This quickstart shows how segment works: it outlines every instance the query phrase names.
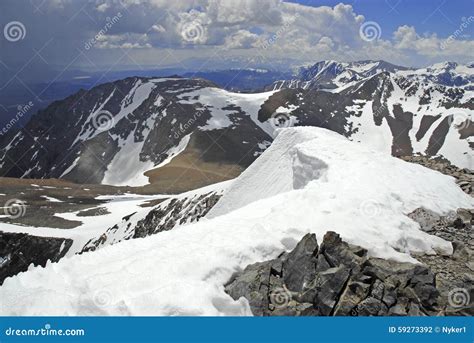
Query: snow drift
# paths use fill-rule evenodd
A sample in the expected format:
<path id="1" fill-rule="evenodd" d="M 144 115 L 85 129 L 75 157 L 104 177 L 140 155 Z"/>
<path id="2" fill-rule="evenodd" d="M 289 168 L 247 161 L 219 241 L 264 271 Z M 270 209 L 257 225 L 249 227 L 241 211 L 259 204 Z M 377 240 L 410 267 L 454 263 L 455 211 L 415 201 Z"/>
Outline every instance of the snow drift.
<path id="1" fill-rule="evenodd" d="M 211 218 L 143 239 L 137 239 L 106 247 L 98 251 L 68 258 L 44 268 L 36 268 L 8 279 L 0 289 L 1 315 L 251 315 L 246 299 L 235 301 L 225 293 L 223 285 L 235 271 L 255 262 L 274 258 L 283 250 L 292 249 L 305 233 L 314 232 L 320 242 L 326 230 L 337 231 L 345 241 L 363 246 L 374 256 L 414 262 L 410 252 L 452 252 L 451 244 L 437 237 L 426 234 L 406 214 L 421 206 L 444 215 L 460 207 L 473 207 L 474 201 L 457 187 L 453 178 L 372 150 L 324 129 L 302 127 L 282 130 L 271 147 L 233 183 L 213 210 Z"/>

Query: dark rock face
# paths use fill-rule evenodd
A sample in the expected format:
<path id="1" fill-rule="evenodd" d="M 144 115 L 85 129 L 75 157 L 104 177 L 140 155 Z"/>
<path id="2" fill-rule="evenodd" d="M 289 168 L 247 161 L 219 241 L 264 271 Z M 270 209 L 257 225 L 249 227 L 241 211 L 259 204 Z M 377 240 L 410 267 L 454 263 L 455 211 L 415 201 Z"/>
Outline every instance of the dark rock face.
<path id="1" fill-rule="evenodd" d="M 426 266 L 367 257 L 367 251 L 360 247 L 347 244 L 334 232 L 327 232 L 318 250 L 315 234 L 306 234 L 291 253 L 284 253 L 273 260 L 254 264 L 235 274 L 225 286 L 226 291 L 234 300 L 244 296 L 249 302 L 253 314 L 259 316 L 297 315 L 308 316 L 417 316 L 450 314 L 449 307 L 437 287 L 434 273 Z M 473 311 L 468 303 L 463 309 L 467 315 Z M 474 288 L 467 288 L 472 294 Z"/>
<path id="2" fill-rule="evenodd" d="M 210 130 L 200 130 L 213 115 L 212 110 L 216 106 L 211 100 L 207 103 L 200 100 L 199 92 L 205 89 L 217 89 L 216 85 L 209 81 L 198 79 L 164 78 L 144 78 L 134 77 L 101 85 L 86 91 L 81 91 L 67 98 L 53 103 L 33 116 L 25 128 L 11 133 L 0 141 L 0 176 L 23 178 L 60 178 L 79 183 L 102 183 L 111 164 L 123 150 L 133 145 L 139 145 L 138 152 L 128 152 L 137 165 L 142 162 L 157 165 L 167 159 L 170 150 L 178 146 L 184 136 L 192 134 L 202 160 L 206 162 L 232 163 L 245 168 L 263 151 L 258 145 L 271 141 L 271 137 L 252 121 L 247 113 L 237 105 L 229 103 L 224 109 L 228 114 L 231 130 L 227 127 Z M 18 162 L 18 156 L 23 156 Z"/>
<path id="3" fill-rule="evenodd" d="M 426 150 L 426 154 L 429 156 L 436 156 L 439 151 L 443 145 L 449 130 L 450 125 L 451 117 L 445 117 L 439 124 L 433 132 L 432 136 L 430 138 L 429 144 Z"/>
<path id="4" fill-rule="evenodd" d="M 422 118 L 419 129 L 416 134 L 415 138 L 419 141 L 423 138 L 430 128 L 434 122 L 435 122 L 442 116 L 438 115 L 436 116 L 424 115 Z"/>
<path id="5" fill-rule="evenodd" d="M 122 241 L 131 239 L 140 238 L 166 231 L 172 230 L 176 226 L 198 221 L 207 214 L 220 198 L 221 194 L 214 192 L 209 193 L 180 198 L 174 198 L 162 203 L 150 210 L 146 217 L 135 223 L 134 218 L 135 213 L 128 215 L 122 219 L 122 223 L 114 225 L 99 237 L 92 239 L 85 245 L 80 253 L 96 250 L 106 245 L 115 244 Z M 120 229 L 122 233 L 116 235 Z"/>
<path id="6" fill-rule="evenodd" d="M 166 206 L 159 206 L 151 211 L 146 217 L 146 218 L 138 222 L 134 233 L 133 238 L 137 238 L 144 237 L 164 231 L 170 230 L 177 225 L 181 225 L 187 223 L 199 221 L 200 218 L 204 217 L 217 202 L 221 196 L 211 192 L 206 194 L 201 195 L 196 198 L 174 199 Z"/>
<path id="7" fill-rule="evenodd" d="M 460 139 L 466 139 L 474 134 L 468 122 L 459 127 L 452 126 L 453 116 L 448 116 L 442 119 L 440 115 L 426 115 L 426 105 L 440 109 L 435 113 L 441 113 L 450 108 L 459 108 L 461 113 L 470 109 L 474 109 L 474 103 L 472 99 L 464 103 L 462 97 L 465 91 L 461 89 L 456 92 L 442 85 L 424 85 L 418 81 L 404 78 L 385 71 L 361 80 L 339 92 L 330 92 L 313 87 L 301 85 L 303 81 L 289 84 L 284 84 L 281 89 L 268 99 L 260 109 L 258 119 L 263 122 L 269 119 L 281 106 L 292 109 L 290 114 L 298 125 L 322 127 L 334 131 L 347 137 L 352 140 L 358 140 L 365 132 L 365 127 L 358 123 L 358 118 L 367 115 L 367 111 L 363 110 L 365 105 L 372 103 L 370 117 L 366 119 L 371 121 L 383 131 L 382 125 L 388 125 L 392 139 L 391 151 L 394 156 L 412 155 L 417 153 L 435 157 L 446 142 L 446 138 L 450 130 L 458 130 Z M 409 100 L 421 103 L 418 111 L 411 112 L 404 110 L 404 103 Z M 419 141 L 428 134 L 430 135 L 425 146 L 419 151 L 414 150 L 415 143 L 412 139 L 411 134 Z M 433 93 L 445 95 L 442 103 L 437 103 L 429 96 Z M 401 98 L 396 98 L 395 86 L 403 93 Z M 423 97 L 419 93 L 419 89 L 427 88 Z M 400 103 L 391 104 L 393 99 Z M 433 126 L 435 130 L 429 130 Z"/>
<path id="8" fill-rule="evenodd" d="M 39 237 L 21 233 L 12 233 L 0 232 L 0 286 L 6 278 L 28 270 L 29 265 L 32 264 L 35 266 L 45 266 L 47 261 L 56 262 L 64 256 L 70 248 L 72 244 L 72 240 L 59 238 Z"/>

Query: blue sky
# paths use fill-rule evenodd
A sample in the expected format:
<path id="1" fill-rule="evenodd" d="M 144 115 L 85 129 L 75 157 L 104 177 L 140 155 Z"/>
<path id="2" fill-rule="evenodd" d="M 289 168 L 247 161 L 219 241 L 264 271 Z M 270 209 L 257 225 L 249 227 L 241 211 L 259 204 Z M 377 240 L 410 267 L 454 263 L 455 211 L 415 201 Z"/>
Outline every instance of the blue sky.
<path id="1" fill-rule="evenodd" d="M 367 20 L 377 21 L 382 26 L 382 37 L 387 38 L 400 26 L 405 25 L 414 26 L 419 33 L 432 33 L 434 32 L 443 37 L 451 35 L 459 26 L 463 17 L 467 17 L 474 14 L 474 0 L 350 0 L 341 2 L 346 4 L 350 4 L 356 12 L 365 16 Z M 313 7 L 324 6 L 335 6 L 342 1 L 333 0 L 289 0 L 286 2 L 293 2 Z M 473 34 L 473 28 L 471 28 L 469 33 Z"/>

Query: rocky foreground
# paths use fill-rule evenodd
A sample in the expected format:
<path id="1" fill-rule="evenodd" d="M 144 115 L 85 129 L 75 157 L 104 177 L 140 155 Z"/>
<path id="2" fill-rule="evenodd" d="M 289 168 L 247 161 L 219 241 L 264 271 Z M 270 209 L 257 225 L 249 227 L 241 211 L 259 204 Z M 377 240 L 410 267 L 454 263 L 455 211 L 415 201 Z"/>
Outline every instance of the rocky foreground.
<path id="1" fill-rule="evenodd" d="M 22 233 L 14 233 L 0 232 L 0 286 L 7 277 L 13 276 L 28 269 L 30 265 L 45 267 L 48 262 L 57 262 L 64 257 L 66 253 L 73 243 L 70 239 L 47 237 L 37 237 Z"/>
<path id="2" fill-rule="evenodd" d="M 459 209 L 455 212 L 442 216 L 422 208 L 418 208 L 407 216 L 419 223 L 422 230 L 451 242 L 453 246 L 453 254 L 449 256 L 439 254 L 414 256 L 421 264 L 403 263 L 368 257 L 365 249 L 345 243 L 335 232 L 328 232 L 319 247 L 315 235 L 306 235 L 290 253 L 283 253 L 275 259 L 251 265 L 241 272 L 234 275 L 226 286 L 226 291 L 235 299 L 245 297 L 249 302 L 253 314 L 259 316 L 379 316 L 474 315 L 474 209 Z M 432 159 L 422 156 L 403 156 L 404 160 L 424 166 L 455 178 L 460 188 L 469 195 L 474 196 L 474 171 L 467 169 L 459 169 L 443 159 Z"/>
<path id="3" fill-rule="evenodd" d="M 402 263 L 369 257 L 365 249 L 345 243 L 335 232 L 328 232 L 319 247 L 314 234 L 307 234 L 290 253 L 283 253 L 275 259 L 247 266 L 244 270 L 234 275 L 225 287 L 228 294 L 235 299 L 243 297 L 248 300 L 253 314 L 259 316 L 301 315 L 312 316 L 375 316 L 474 315 L 474 209 L 461 209 L 443 216 L 419 207 L 407 216 L 419 223 L 422 230 L 451 242 L 453 247 L 453 254 L 448 256 L 441 254 L 414 256 L 421 264 Z M 441 158 L 434 159 L 422 156 L 402 156 L 405 161 L 419 164 L 455 178 L 456 182 L 465 193 L 473 196 L 474 171 L 458 168 Z"/>
<path id="4" fill-rule="evenodd" d="M 471 275 L 459 288 L 448 289 L 439 285 L 439 273 L 424 265 L 398 262 L 369 257 L 365 249 L 343 242 L 339 235 L 333 232 L 327 232 L 320 246 L 314 234 L 306 234 L 291 252 L 282 254 L 275 259 L 250 265 L 240 272 L 234 275 L 225 287 L 227 293 L 236 300 L 244 296 L 248 301 L 253 314 L 259 316 L 419 316 L 452 315 L 474 315 L 474 307 L 471 300 L 474 294 L 474 280 Z"/>

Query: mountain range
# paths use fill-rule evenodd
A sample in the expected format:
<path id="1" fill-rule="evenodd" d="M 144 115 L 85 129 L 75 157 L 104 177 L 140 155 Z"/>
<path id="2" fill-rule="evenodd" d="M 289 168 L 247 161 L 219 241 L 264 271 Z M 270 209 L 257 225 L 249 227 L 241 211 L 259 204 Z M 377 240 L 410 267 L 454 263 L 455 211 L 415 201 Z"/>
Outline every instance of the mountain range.
<path id="1" fill-rule="evenodd" d="M 337 315 L 472 315 L 474 237 L 473 182 L 474 114 L 473 65 L 443 63 L 420 69 L 400 67 L 383 61 L 340 62 L 322 61 L 274 81 L 277 74 L 263 70 L 204 73 L 190 77 L 129 77 L 79 91 L 38 111 L 22 129 L 11 129 L 0 137 L 0 175 L 2 212 L 0 216 L 0 295 L 3 301 L 1 315 Z M 450 301 L 453 289 L 464 289 L 468 299 L 458 307 Z M 251 92 L 236 92 L 221 83 L 235 77 L 233 84 Z M 276 306 L 283 296 L 284 306 Z"/>
<path id="2" fill-rule="evenodd" d="M 266 149 L 278 134 L 278 129 L 290 126 L 313 126 L 329 129 L 372 148 L 398 156 L 423 155 L 442 158 L 459 167 L 473 169 L 474 128 L 472 116 L 474 112 L 474 66 L 447 62 L 420 69 L 401 67 L 382 61 L 366 61 L 345 63 L 323 61 L 301 69 L 297 76 L 276 82 L 255 93 L 236 93 L 225 90 L 205 79 L 177 77 L 156 78 L 132 77 L 100 85 L 88 90 L 82 90 L 62 100 L 56 101 L 34 115 L 25 127 L 0 138 L 0 176 L 21 178 L 58 178 L 80 183 L 96 183 L 119 186 L 143 186 L 151 183 L 160 185 L 163 192 L 179 192 L 232 178 L 238 175 Z M 187 171 L 188 175 L 184 183 L 176 183 L 176 176 Z"/>

